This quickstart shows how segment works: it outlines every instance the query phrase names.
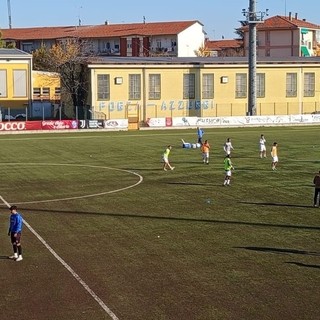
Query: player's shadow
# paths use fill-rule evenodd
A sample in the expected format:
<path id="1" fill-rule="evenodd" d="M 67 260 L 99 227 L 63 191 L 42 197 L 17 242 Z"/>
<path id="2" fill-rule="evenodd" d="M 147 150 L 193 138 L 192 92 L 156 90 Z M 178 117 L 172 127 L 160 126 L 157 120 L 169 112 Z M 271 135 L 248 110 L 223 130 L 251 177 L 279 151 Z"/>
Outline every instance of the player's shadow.
<path id="1" fill-rule="evenodd" d="M 0 256 L 0 260 L 3 259 L 9 259 L 8 256 Z"/>
<path id="2" fill-rule="evenodd" d="M 260 227 L 283 228 L 297 229 L 314 230 L 320 230 L 320 227 L 317 226 L 299 225 L 277 224 L 273 223 L 251 222 L 244 221 L 230 220 L 209 219 L 192 217 L 174 216 L 162 216 L 142 214 L 125 213 L 107 212 L 88 212 L 78 211 L 62 210 L 38 208 L 20 208 L 24 212 L 36 213 L 38 212 L 42 213 L 57 214 L 65 214 L 86 215 L 91 216 L 91 215 L 122 218 L 137 219 L 162 220 L 166 220 L 174 222 L 204 223 L 220 224 L 229 225 L 254 226 Z"/>
<path id="3" fill-rule="evenodd" d="M 320 269 L 320 265 L 316 265 L 308 264 L 297 262 L 285 262 L 286 264 L 290 264 L 295 265 L 301 267 L 312 268 L 316 269 Z"/>
<path id="4" fill-rule="evenodd" d="M 184 182 L 168 182 L 165 184 L 180 185 L 189 185 L 198 186 L 196 185 L 201 186 L 208 185 L 212 186 L 214 184 L 210 183 L 200 183 Z"/>
<path id="5" fill-rule="evenodd" d="M 248 246 L 250 247 L 234 247 L 238 249 L 243 249 L 247 250 L 263 252 L 269 253 L 280 254 L 294 254 L 305 255 L 320 256 L 320 252 L 310 251 L 301 250 L 295 249 L 277 248 L 267 247 L 254 247 Z"/>
<path id="6" fill-rule="evenodd" d="M 159 170 L 159 168 L 155 169 L 156 168 L 123 168 L 123 170 L 132 171 L 152 171 Z"/>
<path id="7" fill-rule="evenodd" d="M 270 206 L 283 207 L 287 207 L 304 208 L 313 208 L 313 206 L 311 205 L 305 205 L 293 204 L 283 203 L 265 202 L 255 202 L 243 201 L 239 201 L 239 203 L 252 205 L 261 206 Z"/>

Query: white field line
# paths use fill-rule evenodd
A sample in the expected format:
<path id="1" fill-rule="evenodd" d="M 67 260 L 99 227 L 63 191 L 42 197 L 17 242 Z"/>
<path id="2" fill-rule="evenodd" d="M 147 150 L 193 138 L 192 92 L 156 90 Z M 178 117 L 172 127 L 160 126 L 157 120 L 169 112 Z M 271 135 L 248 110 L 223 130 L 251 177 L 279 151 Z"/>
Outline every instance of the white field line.
<path id="1" fill-rule="evenodd" d="M 111 310 L 97 295 L 68 264 L 59 256 L 43 238 L 37 233 L 25 219 L 23 219 L 23 221 L 26 226 L 36 237 L 48 250 L 72 275 L 83 287 L 100 306 L 111 318 L 113 320 L 119 320 L 119 319 Z M 6 205 L 9 209 L 10 205 L 0 194 L 0 198 L 5 205 Z"/>
<path id="2" fill-rule="evenodd" d="M 0 166 L 11 164 L 9 165 L 33 166 L 31 165 L 38 166 L 65 166 L 80 167 L 84 167 L 102 169 L 107 169 L 125 172 L 135 175 L 139 177 L 139 181 L 131 185 L 122 188 L 104 192 L 93 194 L 89 194 L 80 196 L 70 197 L 55 199 L 43 200 L 36 201 L 18 202 L 14 203 L 17 204 L 24 204 L 43 203 L 63 201 L 73 200 L 99 196 L 118 192 L 126 190 L 134 187 L 138 185 L 143 181 L 143 177 L 137 173 L 129 170 L 115 168 L 103 166 L 88 165 L 74 164 L 68 164 L 40 163 L 1 163 Z"/>

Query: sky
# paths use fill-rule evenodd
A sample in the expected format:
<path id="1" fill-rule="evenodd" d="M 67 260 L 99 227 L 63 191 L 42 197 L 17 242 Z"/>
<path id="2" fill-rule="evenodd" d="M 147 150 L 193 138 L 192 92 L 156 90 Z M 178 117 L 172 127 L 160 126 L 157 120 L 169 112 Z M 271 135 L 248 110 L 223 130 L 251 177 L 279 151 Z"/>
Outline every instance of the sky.
<path id="1" fill-rule="evenodd" d="M 64 26 L 79 25 L 79 19 L 82 25 L 91 25 L 104 24 L 107 20 L 110 24 L 129 23 L 141 23 L 143 19 L 147 22 L 198 20 L 204 25 L 204 30 L 210 40 L 231 39 L 236 37 L 234 30 L 240 26 L 239 20 L 246 20 L 242 13 L 242 9 L 248 9 L 250 0 L 200 0 L 196 1 L 186 0 L 163 0 L 159 1 L 145 0 L 30 0 L 10 0 L 11 6 L 11 19 L 13 28 L 47 26 Z M 320 25 L 320 0 L 256 0 L 256 11 L 265 12 L 268 8 L 269 16 L 294 14 L 298 12 L 298 18 Z M 0 28 L 9 28 L 7 0 L 0 0 Z"/>

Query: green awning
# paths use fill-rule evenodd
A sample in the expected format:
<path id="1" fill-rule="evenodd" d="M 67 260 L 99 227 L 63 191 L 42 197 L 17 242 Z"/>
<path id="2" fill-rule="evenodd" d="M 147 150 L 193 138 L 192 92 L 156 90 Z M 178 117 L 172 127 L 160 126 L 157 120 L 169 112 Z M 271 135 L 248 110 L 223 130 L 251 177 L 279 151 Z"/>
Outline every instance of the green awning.
<path id="1" fill-rule="evenodd" d="M 306 34 L 310 31 L 309 30 L 305 28 L 301 28 L 301 34 Z"/>
<path id="2" fill-rule="evenodd" d="M 301 50 L 302 56 L 307 57 L 311 56 L 310 55 L 308 48 L 305 46 L 301 46 Z"/>

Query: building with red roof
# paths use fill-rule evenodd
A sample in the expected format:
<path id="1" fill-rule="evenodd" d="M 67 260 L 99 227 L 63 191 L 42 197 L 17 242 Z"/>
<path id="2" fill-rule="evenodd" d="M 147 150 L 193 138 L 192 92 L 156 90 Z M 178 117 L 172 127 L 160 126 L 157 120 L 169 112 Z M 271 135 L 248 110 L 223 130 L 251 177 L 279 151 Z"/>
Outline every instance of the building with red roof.
<path id="1" fill-rule="evenodd" d="M 39 48 L 43 45 L 49 47 L 58 42 L 67 39 L 74 38 L 89 42 L 93 54 L 112 55 L 127 57 L 132 56 L 153 56 L 162 55 L 182 57 L 192 57 L 196 56 L 195 51 L 204 44 L 205 33 L 203 29 L 203 25 L 198 21 L 192 21 L 160 22 L 129 23 L 131 24 L 110 24 L 107 22 L 102 25 L 70 26 L 52 27 L 16 28 L 1 30 L 3 39 L 7 44 L 12 43 L 18 48 L 27 52 L 31 52 Z"/>
<path id="2" fill-rule="evenodd" d="M 206 40 L 205 45 L 206 51 L 210 52 L 209 56 L 218 57 L 229 57 L 244 56 L 243 44 L 243 40 L 241 39 L 225 39 L 221 40 Z"/>
<path id="3" fill-rule="evenodd" d="M 320 44 L 320 25 L 308 22 L 304 19 L 298 19 L 298 13 L 293 16 L 290 12 L 288 16 L 274 16 L 267 19 L 262 23 L 257 25 L 257 55 L 261 57 L 309 57 L 317 55 L 317 49 Z M 249 29 L 247 25 L 239 29 L 244 33 L 244 39 L 245 55 L 248 56 L 249 44 Z"/>

